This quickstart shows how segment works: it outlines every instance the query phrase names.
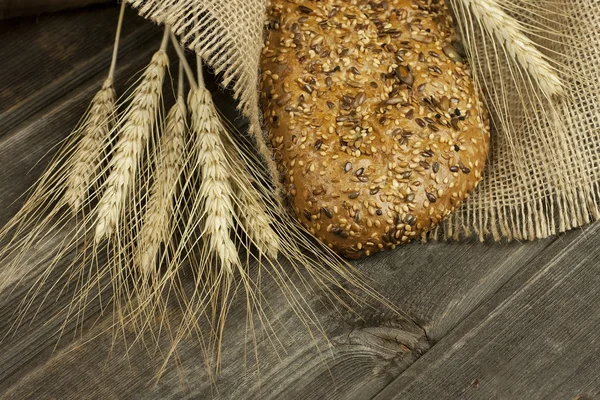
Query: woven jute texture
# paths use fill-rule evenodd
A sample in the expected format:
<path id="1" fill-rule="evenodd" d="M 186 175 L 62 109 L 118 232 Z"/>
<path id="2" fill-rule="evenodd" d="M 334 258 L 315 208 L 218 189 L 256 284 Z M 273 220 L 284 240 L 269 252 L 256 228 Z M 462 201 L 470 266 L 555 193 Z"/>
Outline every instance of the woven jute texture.
<path id="1" fill-rule="evenodd" d="M 513 16 L 522 22 L 527 34 L 548 58 L 566 84 L 566 96 L 547 100 L 533 86 L 525 71 L 519 68 L 484 29 L 480 22 L 456 6 L 461 0 L 451 0 L 450 4 L 472 66 L 474 75 L 490 109 L 493 121 L 493 141 L 485 176 L 478 188 L 456 213 L 437 231 L 438 235 L 448 238 L 475 236 L 483 240 L 490 237 L 496 240 L 528 240 L 547 237 L 600 219 L 600 47 L 600 7 L 597 0 L 508 0 L 502 3 Z M 259 59 L 264 39 L 266 0 L 132 0 L 131 4 L 144 16 L 158 23 L 166 23 L 222 77 L 222 85 L 231 87 L 239 103 L 240 110 L 249 118 L 253 131 L 260 131 L 260 114 L 258 102 Z"/>

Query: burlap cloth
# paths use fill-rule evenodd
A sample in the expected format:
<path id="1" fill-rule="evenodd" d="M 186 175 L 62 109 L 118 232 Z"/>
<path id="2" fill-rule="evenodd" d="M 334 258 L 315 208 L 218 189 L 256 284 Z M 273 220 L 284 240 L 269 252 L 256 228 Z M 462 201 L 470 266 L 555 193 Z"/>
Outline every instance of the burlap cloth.
<path id="1" fill-rule="evenodd" d="M 528 240 L 547 237 L 600 219 L 599 201 L 600 163 L 600 5 L 597 0 L 507 0 L 503 5 L 513 10 L 541 51 L 549 57 L 567 86 L 566 97 L 548 101 L 526 84 L 526 73 L 515 66 L 477 22 L 454 7 L 463 42 L 470 57 L 476 79 L 485 96 L 493 118 L 492 147 L 484 180 L 474 193 L 437 233 L 445 237 L 459 238 L 469 236 L 499 240 Z M 258 103 L 259 62 L 265 26 L 267 0 L 128 0 L 142 15 L 159 23 L 166 23 L 222 77 L 222 84 L 233 89 L 241 111 L 250 119 L 252 130 L 260 130 L 260 113 Z"/>

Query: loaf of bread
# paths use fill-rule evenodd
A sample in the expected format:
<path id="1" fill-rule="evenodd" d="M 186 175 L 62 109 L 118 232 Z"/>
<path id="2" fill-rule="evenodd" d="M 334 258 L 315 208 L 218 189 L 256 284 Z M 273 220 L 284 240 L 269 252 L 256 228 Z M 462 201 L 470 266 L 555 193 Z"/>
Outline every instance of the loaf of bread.
<path id="1" fill-rule="evenodd" d="M 469 73 L 468 66 L 455 45 L 456 37 L 449 11 L 443 0 L 272 0 L 269 9 L 269 29 L 261 65 L 261 99 L 265 129 L 274 150 L 290 210 L 309 231 L 337 252 L 349 258 L 357 258 L 419 238 L 450 214 L 468 195 L 481 179 L 489 145 L 489 120 Z"/>

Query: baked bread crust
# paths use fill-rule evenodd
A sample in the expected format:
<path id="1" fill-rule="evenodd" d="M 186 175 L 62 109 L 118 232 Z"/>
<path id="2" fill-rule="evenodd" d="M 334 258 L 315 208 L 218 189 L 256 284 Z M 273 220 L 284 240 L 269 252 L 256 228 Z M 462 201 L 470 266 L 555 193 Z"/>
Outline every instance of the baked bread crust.
<path id="1" fill-rule="evenodd" d="M 413 240 L 428 232 L 453 211 L 470 193 L 480 180 L 489 148 L 489 118 L 477 94 L 466 63 L 453 45 L 456 37 L 450 14 L 443 0 L 304 0 L 272 0 L 269 9 L 269 31 L 262 57 L 261 98 L 265 128 L 273 148 L 289 205 L 299 221 L 313 234 L 337 252 L 349 258 L 357 258 Z"/>

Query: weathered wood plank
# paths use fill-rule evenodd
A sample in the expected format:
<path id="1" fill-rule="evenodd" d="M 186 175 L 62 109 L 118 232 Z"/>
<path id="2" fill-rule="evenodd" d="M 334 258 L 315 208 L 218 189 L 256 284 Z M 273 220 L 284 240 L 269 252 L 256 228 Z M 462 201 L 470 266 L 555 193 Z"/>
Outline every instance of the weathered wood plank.
<path id="1" fill-rule="evenodd" d="M 259 339 L 258 349 L 260 373 L 252 360 L 252 341 L 245 336 L 243 304 L 237 300 L 230 316 L 230 334 L 224 344 L 226 351 L 222 374 L 217 381 L 220 398 L 255 398 L 261 395 L 266 398 L 306 399 L 333 398 L 369 398 L 391 381 L 428 347 L 427 342 L 390 323 L 390 313 L 372 314 L 366 313 L 364 322 L 352 320 L 318 307 L 318 300 L 312 304 L 322 317 L 328 335 L 334 344 L 334 359 L 327 359 L 327 367 L 313 349 L 313 343 L 272 284 L 265 284 L 266 300 L 277 312 L 275 316 L 285 328 L 278 326 L 277 331 L 287 355 L 278 347 L 279 355 L 265 338 Z M 209 396 L 213 390 L 207 378 L 198 351 L 191 340 L 182 342 L 180 370 L 170 369 L 155 390 L 147 383 L 157 369 L 156 359 L 148 358 L 143 348 L 130 349 L 126 360 L 115 356 L 106 362 L 107 367 L 96 374 L 101 381 L 94 383 L 94 392 L 106 394 L 108 390 L 126 397 L 138 394 L 145 398 L 179 398 L 185 396 Z M 52 357 L 52 368 L 43 368 L 12 387 L 16 398 L 32 387 L 43 387 L 46 392 L 62 398 L 84 394 L 91 383 L 85 378 L 91 369 L 111 352 L 118 355 L 126 352 L 122 346 L 113 347 L 109 337 L 104 336 L 87 346 L 80 347 L 78 342 L 66 353 Z M 409 248 L 397 257 L 410 265 Z M 432 243 L 426 246 L 452 248 L 452 244 Z M 317 343 L 326 351 L 328 345 L 318 336 Z M 407 345 L 418 351 L 407 353 L 400 350 Z M 69 379 L 69 392 L 64 391 L 63 379 Z M 413 245 L 415 256 L 424 250 Z M 468 247 L 471 253 L 483 244 Z M 92 330 L 84 340 L 95 335 L 98 331 Z M 465 287 L 474 283 L 464 280 Z M 454 284 L 459 292 L 466 290 Z M 418 280 L 413 280 L 413 286 L 418 287 Z M 433 267 L 444 265 L 439 261 Z M 391 276 L 398 281 L 401 276 Z M 180 385 L 180 378 L 186 383 Z"/>
<path id="2" fill-rule="evenodd" d="M 288 378 L 297 377 L 300 383 L 314 381 L 320 391 L 332 392 L 331 376 L 327 376 L 327 386 L 323 387 L 321 374 L 326 373 L 315 351 L 305 345 L 312 342 L 303 328 L 298 329 L 298 324 L 288 308 L 277 313 L 278 323 L 283 325 L 276 327 L 283 347 L 273 348 L 266 337 L 258 337 L 259 364 L 267 370 L 257 373 L 252 356 L 252 348 L 244 348 L 244 343 L 238 341 L 244 338 L 244 313 L 240 303 L 236 301 L 228 329 L 232 333 L 224 343 L 226 350 L 225 368 L 216 389 L 212 387 L 202 363 L 202 357 L 192 338 L 184 340 L 180 347 L 181 363 L 178 370 L 172 363 L 158 386 L 153 388 L 151 382 L 160 364 L 160 356 L 150 357 L 140 345 L 129 349 L 127 358 L 120 356 L 126 352 L 121 342 L 113 343 L 107 334 L 84 346 L 80 344 L 108 326 L 111 320 L 110 315 L 103 319 L 101 326 L 91 330 L 82 340 L 54 355 L 49 362 L 13 384 L 7 393 L 9 398 L 19 398 L 23 396 L 44 396 L 62 398 L 79 398 L 92 392 L 98 398 L 204 398 L 214 394 L 219 398 L 257 398 L 260 393 L 269 399 L 279 395 L 288 398 L 296 391 L 294 398 L 323 398 L 310 392 L 302 392 L 302 386 L 289 385 Z M 402 349 L 377 351 L 365 346 L 361 350 L 365 353 L 361 360 L 360 353 L 352 350 L 352 358 L 348 358 L 345 367 L 354 369 L 357 360 L 374 367 L 380 364 L 375 356 L 384 355 L 392 367 L 394 362 L 389 355 L 398 354 L 398 361 L 402 361 Z M 340 394 L 348 393 L 347 388 L 352 389 L 363 385 L 366 381 L 352 382 L 353 373 L 340 375 L 341 381 L 337 382 Z M 405 336 L 404 344 L 418 346 L 418 331 L 411 334 L 398 327 L 397 332 Z M 274 290 L 267 300 L 275 306 L 284 304 Z M 361 347 L 357 341 L 347 347 L 351 350 Z M 325 346 L 323 338 L 316 338 L 321 346 Z M 279 368 L 286 370 L 289 374 L 279 374 Z M 277 362 L 276 351 L 283 359 Z M 411 363 L 415 357 L 405 359 Z M 334 367 L 344 365 L 336 362 Z M 318 371 L 313 370 L 315 366 L 320 367 Z M 225 379 L 227 386 L 221 384 Z M 267 290 L 273 289 L 267 284 Z M 95 379 L 90 380 L 91 373 Z"/>
<path id="3" fill-rule="evenodd" d="M 507 244 L 484 243 L 468 240 L 457 243 L 432 242 L 425 244 L 415 244 L 360 262 L 360 269 L 367 272 L 382 287 L 382 291 L 396 304 L 398 304 L 424 327 L 430 340 L 434 342 L 439 340 L 453 328 L 485 299 L 497 290 L 525 265 L 553 243 L 554 239 L 521 244 L 516 242 Z"/>
<path id="4" fill-rule="evenodd" d="M 532 262 L 423 357 L 408 369 L 392 384 L 382 391 L 378 399 L 431 398 L 443 399 L 472 398 L 484 399 L 495 398 L 562 399 L 587 398 L 600 398 L 600 312 L 600 249 L 597 244 L 600 237 L 600 224 L 596 224 L 582 231 L 573 232 L 563 237 Z"/>

